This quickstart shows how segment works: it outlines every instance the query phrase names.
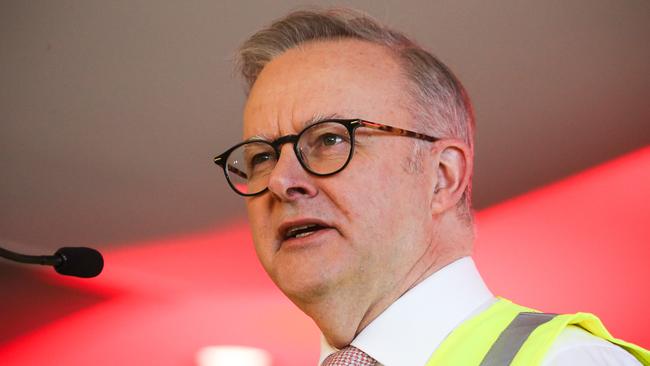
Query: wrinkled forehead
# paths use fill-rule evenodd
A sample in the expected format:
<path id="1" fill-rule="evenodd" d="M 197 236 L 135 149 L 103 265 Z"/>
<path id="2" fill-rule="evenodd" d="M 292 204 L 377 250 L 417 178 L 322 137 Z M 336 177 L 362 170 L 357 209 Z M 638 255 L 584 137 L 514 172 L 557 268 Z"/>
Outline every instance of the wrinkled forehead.
<path id="1" fill-rule="evenodd" d="M 405 108 L 404 80 L 402 70 L 394 56 L 384 47 L 363 41 L 352 40 L 314 42 L 287 51 L 274 59 L 264 67 L 252 88 L 244 109 L 244 139 L 259 135 L 269 138 L 298 132 L 309 122 L 324 116 L 335 116 L 339 118 L 358 118 L 397 121 L 393 115 L 400 115 L 400 108 Z"/>

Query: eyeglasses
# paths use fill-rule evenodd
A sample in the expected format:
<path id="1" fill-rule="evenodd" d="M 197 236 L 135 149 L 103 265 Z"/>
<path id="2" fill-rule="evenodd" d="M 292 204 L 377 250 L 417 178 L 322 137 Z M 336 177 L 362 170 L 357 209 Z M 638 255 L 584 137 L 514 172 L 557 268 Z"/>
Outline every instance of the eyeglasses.
<path id="1" fill-rule="evenodd" d="M 438 138 L 399 128 L 359 119 L 330 119 L 310 125 L 296 135 L 288 135 L 280 137 L 273 141 L 259 140 L 249 140 L 236 145 L 214 158 L 214 162 L 223 168 L 226 179 L 233 190 L 243 196 L 253 196 L 261 194 L 268 189 L 269 178 L 279 158 L 282 145 L 289 143 L 293 143 L 293 149 L 302 167 L 308 172 L 317 176 L 327 176 L 335 174 L 343 170 L 349 163 L 354 153 L 355 137 L 355 132 L 360 126 L 383 131 L 391 134 L 405 136 L 433 142 L 438 140 Z"/>

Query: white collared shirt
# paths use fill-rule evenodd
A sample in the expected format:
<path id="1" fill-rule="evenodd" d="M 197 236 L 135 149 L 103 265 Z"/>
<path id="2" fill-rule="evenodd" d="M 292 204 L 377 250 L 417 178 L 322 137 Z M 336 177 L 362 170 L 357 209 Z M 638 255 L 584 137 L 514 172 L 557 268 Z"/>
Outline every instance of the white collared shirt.
<path id="1" fill-rule="evenodd" d="M 403 295 L 361 331 L 351 343 L 375 359 L 383 366 L 423 366 L 448 335 L 458 326 L 466 320 L 484 311 L 497 300 L 484 283 L 471 257 L 464 257 L 442 268 Z M 592 335 L 578 327 L 570 326 L 558 338 L 546 355 L 543 366 L 608 365 L 641 365 L 636 359 L 621 348 Z M 330 354 L 337 351 L 321 337 L 321 354 L 319 364 Z"/>

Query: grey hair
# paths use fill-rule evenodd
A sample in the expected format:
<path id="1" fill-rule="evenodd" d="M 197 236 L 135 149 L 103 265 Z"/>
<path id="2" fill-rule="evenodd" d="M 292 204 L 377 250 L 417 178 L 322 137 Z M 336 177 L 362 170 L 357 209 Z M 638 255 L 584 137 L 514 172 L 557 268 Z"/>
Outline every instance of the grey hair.
<path id="1" fill-rule="evenodd" d="M 380 45 L 389 49 L 401 64 L 408 86 L 408 91 L 413 101 L 409 108 L 417 126 L 427 133 L 440 138 L 456 138 L 464 142 L 469 146 L 471 159 L 473 158 L 475 121 L 471 103 L 463 86 L 446 65 L 406 36 L 384 25 L 367 15 L 355 10 L 338 8 L 324 10 L 296 11 L 273 23 L 268 27 L 259 31 L 246 40 L 239 49 L 236 60 L 236 67 L 244 78 L 246 95 L 249 93 L 258 76 L 267 63 L 288 50 L 310 42 L 346 39 L 356 39 Z M 458 205 L 459 216 L 469 224 L 473 221 L 471 210 L 471 176 L 470 181 Z M 423 152 L 424 143 L 418 143 L 416 151 Z"/>

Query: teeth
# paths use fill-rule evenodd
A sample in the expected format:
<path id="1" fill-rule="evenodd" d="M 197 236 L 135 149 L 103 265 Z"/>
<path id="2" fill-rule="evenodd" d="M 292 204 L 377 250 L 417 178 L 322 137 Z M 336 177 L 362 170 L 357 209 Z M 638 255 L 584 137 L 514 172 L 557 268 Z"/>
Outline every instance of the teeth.
<path id="1" fill-rule="evenodd" d="M 316 226 L 311 224 L 310 225 L 306 225 L 300 226 L 293 228 L 292 228 L 291 232 L 309 228 L 313 226 Z"/>
<path id="2" fill-rule="evenodd" d="M 286 236 L 288 238 L 294 237 L 297 238 L 304 237 L 313 234 L 314 230 L 309 230 L 318 228 L 318 225 L 312 224 L 307 224 L 309 225 L 305 225 L 294 227 L 288 230 Z"/>

